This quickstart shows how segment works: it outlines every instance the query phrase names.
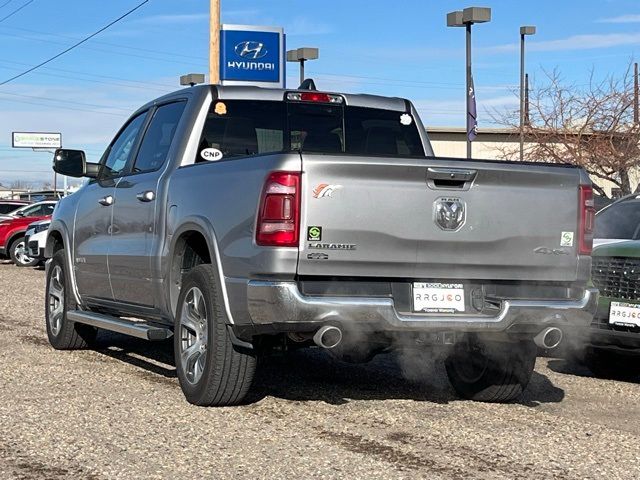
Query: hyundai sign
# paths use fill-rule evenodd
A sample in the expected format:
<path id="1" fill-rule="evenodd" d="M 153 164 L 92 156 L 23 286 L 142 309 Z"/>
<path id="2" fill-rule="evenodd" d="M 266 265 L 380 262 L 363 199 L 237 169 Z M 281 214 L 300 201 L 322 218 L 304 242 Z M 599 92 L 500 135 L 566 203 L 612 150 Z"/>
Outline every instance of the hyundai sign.
<path id="1" fill-rule="evenodd" d="M 220 80 L 223 85 L 249 85 L 285 88 L 284 60 L 285 44 L 283 28 L 240 25 L 226 25 L 222 25 L 220 39 L 221 43 L 220 54 Z"/>

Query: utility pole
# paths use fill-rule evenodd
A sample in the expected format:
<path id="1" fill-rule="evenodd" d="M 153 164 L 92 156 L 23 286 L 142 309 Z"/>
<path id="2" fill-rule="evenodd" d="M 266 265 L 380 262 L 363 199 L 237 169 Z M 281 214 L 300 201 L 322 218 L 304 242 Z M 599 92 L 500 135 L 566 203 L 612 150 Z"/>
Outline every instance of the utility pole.
<path id="1" fill-rule="evenodd" d="M 637 61 L 634 65 L 634 91 L 633 102 L 634 100 L 633 106 L 634 110 L 634 124 L 637 125 L 640 123 L 639 116 L 639 96 L 638 73 L 638 65 Z"/>
<path id="2" fill-rule="evenodd" d="M 209 57 L 209 78 L 211 84 L 220 84 L 220 67 L 219 63 L 220 59 L 220 0 L 210 0 L 210 34 Z"/>
<path id="3" fill-rule="evenodd" d="M 520 32 L 521 41 L 520 44 L 520 123 L 519 127 L 520 145 L 520 161 L 522 161 L 524 157 L 524 136 L 525 114 L 525 35 L 532 35 L 536 33 L 536 26 L 520 26 Z"/>

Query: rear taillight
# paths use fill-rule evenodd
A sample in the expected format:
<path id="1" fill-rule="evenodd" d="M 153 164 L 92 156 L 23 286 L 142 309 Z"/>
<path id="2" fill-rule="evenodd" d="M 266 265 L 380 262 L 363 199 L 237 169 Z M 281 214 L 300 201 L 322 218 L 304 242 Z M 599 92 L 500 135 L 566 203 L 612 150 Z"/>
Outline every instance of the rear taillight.
<path id="1" fill-rule="evenodd" d="M 256 231 L 256 244 L 263 246 L 297 247 L 299 240 L 300 208 L 300 196 L 301 174 L 297 172 L 279 172 L 271 172 L 266 180 L 259 207 Z"/>
<path id="2" fill-rule="evenodd" d="M 593 237 L 595 217 L 595 212 L 593 194 L 593 190 L 591 186 L 581 185 L 579 188 L 579 200 L 580 204 L 579 223 L 579 234 L 578 253 L 582 255 L 591 255 L 593 246 Z"/>

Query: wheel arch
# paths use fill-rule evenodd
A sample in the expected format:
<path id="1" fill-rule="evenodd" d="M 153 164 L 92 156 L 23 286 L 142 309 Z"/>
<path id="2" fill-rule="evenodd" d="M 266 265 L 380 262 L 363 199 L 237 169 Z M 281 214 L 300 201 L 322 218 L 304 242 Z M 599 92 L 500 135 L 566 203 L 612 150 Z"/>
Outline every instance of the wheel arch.
<path id="1" fill-rule="evenodd" d="M 225 310 L 229 323 L 234 323 L 230 308 L 217 239 L 213 226 L 207 218 L 199 216 L 185 218 L 181 225 L 175 231 L 172 238 L 168 266 L 168 297 L 170 310 L 175 318 L 177 315 L 178 301 L 183 275 L 198 264 L 211 264 L 220 280 Z"/>
<path id="2" fill-rule="evenodd" d="M 66 264 L 71 282 L 71 290 L 73 293 L 77 304 L 81 306 L 81 300 L 78 291 L 74 268 L 73 267 L 72 254 L 73 256 L 71 239 L 66 224 L 58 220 L 52 222 L 49 228 L 45 249 L 45 257 L 49 259 L 59 250 L 64 247 L 65 251 Z"/>

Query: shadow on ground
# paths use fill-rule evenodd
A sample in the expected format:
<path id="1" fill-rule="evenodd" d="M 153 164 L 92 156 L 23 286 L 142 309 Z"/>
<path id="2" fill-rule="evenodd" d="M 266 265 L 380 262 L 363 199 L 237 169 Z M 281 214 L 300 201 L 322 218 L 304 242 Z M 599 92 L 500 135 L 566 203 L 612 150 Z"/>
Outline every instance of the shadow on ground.
<path id="1" fill-rule="evenodd" d="M 269 356 L 260 360 L 258 371 L 250 401 L 254 402 L 268 396 L 295 401 L 323 401 L 330 404 L 343 404 L 351 400 L 378 400 L 399 399 L 443 403 L 459 399 L 447 380 L 441 355 L 425 352 L 410 351 L 379 355 L 372 361 L 366 364 L 349 364 L 336 360 L 326 352 L 316 349 L 302 349 L 284 354 Z M 101 332 L 94 350 L 113 359 L 128 363 L 151 374 L 168 379 L 176 378 L 172 341 L 148 342 L 109 332 Z M 529 385 L 521 401 L 521 405 L 534 407 L 544 403 L 553 403 L 563 401 L 565 391 L 554 386 L 548 378 L 540 373 L 534 372 Z"/>

